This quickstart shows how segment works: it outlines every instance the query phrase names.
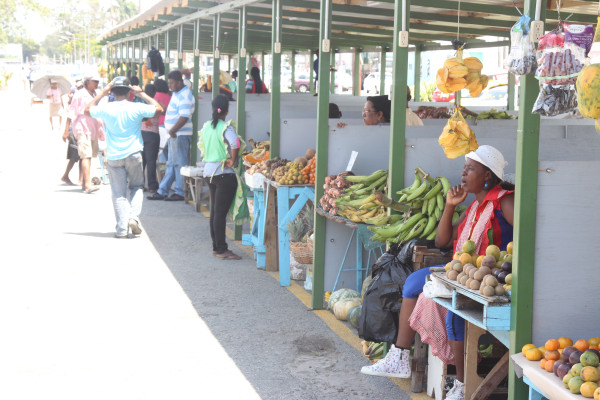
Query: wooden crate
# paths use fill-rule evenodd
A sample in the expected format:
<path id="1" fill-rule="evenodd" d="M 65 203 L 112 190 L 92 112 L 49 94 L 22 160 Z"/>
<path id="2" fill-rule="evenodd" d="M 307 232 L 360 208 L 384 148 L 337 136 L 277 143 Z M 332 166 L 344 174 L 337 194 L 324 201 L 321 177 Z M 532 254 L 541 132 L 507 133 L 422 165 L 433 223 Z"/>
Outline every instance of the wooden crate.
<path id="1" fill-rule="evenodd" d="M 428 267 L 439 265 L 444 265 L 453 259 L 451 253 L 443 255 L 440 250 L 435 248 L 431 249 L 425 246 L 415 246 L 413 250 L 413 270 L 417 270 Z"/>

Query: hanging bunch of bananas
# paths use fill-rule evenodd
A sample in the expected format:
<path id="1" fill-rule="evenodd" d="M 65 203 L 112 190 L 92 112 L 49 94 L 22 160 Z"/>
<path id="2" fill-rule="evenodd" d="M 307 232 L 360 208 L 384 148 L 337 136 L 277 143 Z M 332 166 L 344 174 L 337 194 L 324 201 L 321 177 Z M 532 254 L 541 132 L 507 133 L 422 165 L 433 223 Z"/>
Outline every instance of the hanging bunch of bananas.
<path id="1" fill-rule="evenodd" d="M 459 91 L 465 88 L 468 89 L 472 97 L 477 97 L 487 85 L 489 78 L 485 75 L 480 75 L 483 65 L 480 60 L 475 57 L 468 57 L 463 60 L 462 55 L 463 51 L 461 47 L 457 51 L 457 56 L 452 58 L 447 59 L 444 63 L 444 67 L 438 70 L 436 77 L 436 83 L 439 90 L 445 93 L 449 93 Z"/>
<path id="2" fill-rule="evenodd" d="M 243 159 L 251 164 L 255 164 L 262 161 L 269 159 L 270 155 L 270 141 L 255 142 L 253 139 L 249 139 L 250 144 L 252 145 L 252 151 L 247 151 L 243 153 Z"/>
<path id="3" fill-rule="evenodd" d="M 437 227 L 442 215 L 445 205 L 445 197 L 450 188 L 449 180 L 442 176 L 433 178 L 420 168 L 416 168 L 413 184 L 397 192 L 400 197 L 397 203 L 403 204 L 406 211 L 402 214 L 391 215 L 394 219 L 384 226 L 374 226 L 367 228 L 374 233 L 370 240 L 381 242 L 403 243 L 416 238 L 424 238 L 428 240 L 433 240 L 437 232 Z M 453 217 L 454 222 L 459 216 L 457 212 Z"/>
<path id="4" fill-rule="evenodd" d="M 376 221 L 387 219 L 387 209 L 382 203 L 378 201 L 374 192 L 381 191 L 385 191 L 387 183 L 388 174 L 386 170 L 379 170 L 368 176 L 345 176 L 346 180 L 353 183 L 353 185 L 345 189 L 345 193 L 341 196 L 335 199 L 335 203 L 337 210 L 337 214 L 346 218 L 355 223 L 363 223 L 372 224 Z"/>
<path id="5" fill-rule="evenodd" d="M 439 144 L 444 148 L 444 153 L 448 158 L 453 159 L 478 149 L 478 143 L 475 134 L 462 115 L 459 108 L 456 108 L 454 113 L 445 126 L 443 131 L 438 140 Z"/>

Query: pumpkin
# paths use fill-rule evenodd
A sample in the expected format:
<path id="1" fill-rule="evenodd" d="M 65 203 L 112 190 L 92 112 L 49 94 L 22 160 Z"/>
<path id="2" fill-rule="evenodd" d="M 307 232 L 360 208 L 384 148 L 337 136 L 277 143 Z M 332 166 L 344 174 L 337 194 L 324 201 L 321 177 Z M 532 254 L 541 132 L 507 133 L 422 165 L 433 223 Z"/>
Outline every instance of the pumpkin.
<path id="1" fill-rule="evenodd" d="M 576 83 L 579 110 L 582 116 L 586 118 L 596 119 L 600 119 L 600 64 L 592 64 L 582 69 Z"/>
<path id="2" fill-rule="evenodd" d="M 268 151 L 263 152 L 263 156 L 258 158 L 253 156 L 250 154 L 244 155 L 242 158 L 246 161 L 253 164 L 256 164 L 260 162 L 268 160 L 270 157 L 270 152 Z"/>
<path id="3" fill-rule="evenodd" d="M 359 319 L 362 309 L 362 304 L 358 305 L 356 305 L 349 309 L 346 315 L 346 320 L 355 328 L 357 328 Z"/>
<path id="4" fill-rule="evenodd" d="M 362 304 L 362 300 L 359 298 L 346 298 L 339 301 L 335 303 L 333 310 L 335 317 L 339 320 L 346 320 L 348 312 L 352 307 Z"/>
<path id="5" fill-rule="evenodd" d="M 341 300 L 349 298 L 359 298 L 360 300 L 361 295 L 353 289 L 342 288 L 333 292 L 330 296 L 328 303 L 328 307 L 331 311 L 335 305 L 335 303 Z"/>
<path id="6" fill-rule="evenodd" d="M 361 292 L 361 297 L 364 301 L 364 296 L 366 291 L 368 287 L 372 281 L 373 280 L 371 275 L 368 275 L 363 282 Z"/>

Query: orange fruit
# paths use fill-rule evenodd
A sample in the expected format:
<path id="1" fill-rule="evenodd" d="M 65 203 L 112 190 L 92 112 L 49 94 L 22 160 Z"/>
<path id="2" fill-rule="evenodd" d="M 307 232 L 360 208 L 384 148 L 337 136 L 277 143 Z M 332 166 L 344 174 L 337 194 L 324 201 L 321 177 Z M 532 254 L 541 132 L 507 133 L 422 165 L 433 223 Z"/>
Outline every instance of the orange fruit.
<path id="1" fill-rule="evenodd" d="M 544 355 L 546 351 L 546 348 L 543 346 L 538 347 L 539 350 L 543 353 Z"/>
<path id="2" fill-rule="evenodd" d="M 522 347 L 522 353 L 525 357 L 526 355 L 526 353 L 528 350 L 536 348 L 537 347 L 533 344 L 527 344 Z"/>
<path id="3" fill-rule="evenodd" d="M 468 253 L 462 253 L 459 258 L 459 261 L 464 265 L 465 265 L 472 262 L 472 258 L 470 254 Z"/>
<path id="4" fill-rule="evenodd" d="M 461 251 L 459 251 L 455 253 L 453 257 L 454 260 L 459 260 L 461 255 L 464 253 Z"/>
<path id="5" fill-rule="evenodd" d="M 544 348 L 545 347 L 547 351 L 557 351 L 560 346 L 560 344 L 558 340 L 554 339 L 549 339 L 545 344 Z"/>
<path id="6" fill-rule="evenodd" d="M 574 345 L 573 344 L 573 340 L 567 337 L 560 337 L 558 340 L 559 344 L 559 348 L 563 349 L 563 348 Z"/>
<path id="7" fill-rule="evenodd" d="M 476 268 L 480 268 L 482 263 L 482 261 L 485 256 L 481 255 L 479 255 L 476 260 L 476 264 L 474 264 L 478 267 Z"/>
<path id="8" fill-rule="evenodd" d="M 543 358 L 540 360 L 540 364 L 539 364 L 542 369 L 545 369 L 545 364 L 547 361 L 547 359 Z"/>
<path id="9" fill-rule="evenodd" d="M 545 364 L 544 369 L 548 372 L 553 372 L 553 366 L 556 361 L 557 360 L 548 360 Z"/>
<path id="10" fill-rule="evenodd" d="M 539 349 L 535 348 L 528 349 L 525 355 L 528 360 L 533 361 L 538 361 L 543 358 L 543 356 Z"/>
<path id="11" fill-rule="evenodd" d="M 580 393 L 583 397 L 588 398 L 592 398 L 595 396 L 595 392 L 598 388 L 597 384 L 593 382 L 586 382 L 581 385 L 580 389 Z"/>
<path id="12" fill-rule="evenodd" d="M 588 342 L 584 339 L 579 339 L 581 340 L 577 340 L 574 345 L 578 350 L 582 351 L 582 352 L 587 350 L 589 347 L 589 346 Z"/>
<path id="13" fill-rule="evenodd" d="M 600 351 L 600 346 L 593 345 L 595 346 L 590 345 L 589 349 L 594 349 Z"/>
<path id="14" fill-rule="evenodd" d="M 600 346 L 600 337 L 593 337 L 588 340 L 588 344 L 591 346 Z"/>
<path id="15" fill-rule="evenodd" d="M 547 350 L 544 355 L 544 359 L 545 358 L 548 360 L 555 360 L 553 361 L 559 360 L 561 356 L 559 352 L 556 350 L 552 350 L 554 351 Z"/>
<path id="16" fill-rule="evenodd" d="M 598 388 L 594 391 L 594 400 L 600 400 L 600 387 Z"/>

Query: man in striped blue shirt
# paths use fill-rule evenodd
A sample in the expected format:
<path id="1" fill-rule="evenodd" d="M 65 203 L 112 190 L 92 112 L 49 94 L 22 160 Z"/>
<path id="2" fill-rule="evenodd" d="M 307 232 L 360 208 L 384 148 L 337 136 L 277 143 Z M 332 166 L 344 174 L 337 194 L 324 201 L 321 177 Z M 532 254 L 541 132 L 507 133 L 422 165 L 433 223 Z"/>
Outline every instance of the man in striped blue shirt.
<path id="1" fill-rule="evenodd" d="M 176 70 L 168 73 L 168 80 L 169 88 L 173 93 L 165 114 L 165 128 L 170 136 L 168 143 L 169 148 L 165 174 L 156 193 L 146 197 L 150 200 L 156 200 L 179 201 L 184 199 L 184 179 L 180 172 L 181 167 L 189 164 L 189 154 L 193 130 L 192 127 L 192 117 L 195 107 L 195 100 L 192 91 L 184 84 L 182 75 L 180 71 Z M 173 194 L 169 196 L 169 192 L 173 182 L 175 182 Z"/>

